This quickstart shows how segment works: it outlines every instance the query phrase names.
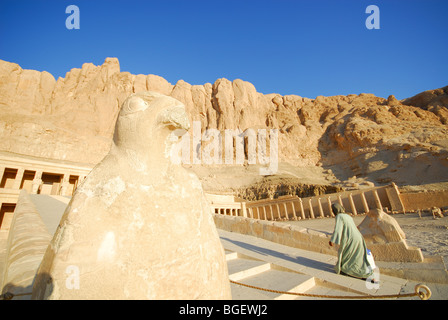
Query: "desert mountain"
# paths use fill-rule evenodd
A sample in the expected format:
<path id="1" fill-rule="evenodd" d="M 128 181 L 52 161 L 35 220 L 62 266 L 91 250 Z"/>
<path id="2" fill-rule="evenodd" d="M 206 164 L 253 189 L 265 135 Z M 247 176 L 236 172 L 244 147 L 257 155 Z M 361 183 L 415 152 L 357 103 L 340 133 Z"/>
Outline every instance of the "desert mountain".
<path id="1" fill-rule="evenodd" d="M 366 93 L 325 97 L 321 96 L 311 99 L 296 95 L 262 94 L 250 83 L 239 79 L 232 81 L 223 78 L 203 85 L 191 85 L 180 79 L 174 86 L 159 76 L 121 72 L 118 59 L 108 57 L 100 67 L 88 62 L 68 72 L 64 78 L 55 79 L 50 73 L 23 69 L 17 64 L 0 60 L 0 150 L 15 153 L 53 159 L 96 164 L 108 152 L 118 111 L 125 98 L 135 92 L 150 90 L 172 96 L 185 104 L 191 121 L 200 121 L 202 130 L 211 129 L 278 129 L 279 167 L 276 177 L 312 184 L 342 186 L 380 185 L 394 182 L 402 186 L 448 182 L 448 87 L 423 92 L 413 97 L 399 101 L 393 95 L 386 99 Z M 256 181 L 274 179 L 274 177 L 256 177 L 258 172 L 250 166 L 236 166 L 200 167 L 191 165 L 206 186 L 223 189 Z"/>

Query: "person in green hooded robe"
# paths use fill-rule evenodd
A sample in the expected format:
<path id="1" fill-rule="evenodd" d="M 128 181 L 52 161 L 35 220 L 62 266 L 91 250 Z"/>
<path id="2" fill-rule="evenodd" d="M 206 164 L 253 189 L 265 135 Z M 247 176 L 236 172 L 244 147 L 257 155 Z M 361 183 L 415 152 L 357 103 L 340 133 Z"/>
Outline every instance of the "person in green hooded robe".
<path id="1" fill-rule="evenodd" d="M 342 273 L 357 278 L 366 279 L 372 275 L 373 271 L 367 259 L 367 249 L 365 241 L 362 235 L 357 228 L 351 216 L 345 213 L 345 209 L 338 203 L 332 205 L 332 210 L 336 217 L 334 232 L 329 243 L 331 247 L 335 244 L 339 244 L 338 255 L 338 260 L 335 266 L 335 272 L 338 274 Z"/>

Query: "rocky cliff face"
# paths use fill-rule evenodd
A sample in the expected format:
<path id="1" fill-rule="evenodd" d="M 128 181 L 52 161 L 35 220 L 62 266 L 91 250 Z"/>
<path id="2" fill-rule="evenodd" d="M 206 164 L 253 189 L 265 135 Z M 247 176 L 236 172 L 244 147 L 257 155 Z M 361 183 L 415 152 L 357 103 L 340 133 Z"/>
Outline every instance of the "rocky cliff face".
<path id="1" fill-rule="evenodd" d="M 57 81 L 50 73 L 23 69 L 16 64 L 0 60 L 0 150 L 47 158 L 84 162 L 93 164 L 99 162 L 108 151 L 119 109 L 125 98 L 135 92 L 150 90 L 172 96 L 185 104 L 191 121 L 200 121 L 202 129 L 245 129 L 274 128 L 279 130 L 279 160 L 296 168 L 321 168 L 328 181 L 353 185 L 367 183 L 383 184 L 393 181 L 399 184 L 418 184 L 448 181 L 448 87 L 424 92 L 413 97 L 400 101 L 391 96 L 387 99 L 368 94 L 326 97 L 320 96 L 313 100 L 295 95 L 264 94 L 257 92 L 253 84 L 240 80 L 217 79 L 214 84 L 191 85 L 182 80 L 173 85 L 157 75 L 135 75 L 120 71 L 118 59 L 108 57 L 100 67 L 86 62 L 81 69 L 73 69 Z"/>

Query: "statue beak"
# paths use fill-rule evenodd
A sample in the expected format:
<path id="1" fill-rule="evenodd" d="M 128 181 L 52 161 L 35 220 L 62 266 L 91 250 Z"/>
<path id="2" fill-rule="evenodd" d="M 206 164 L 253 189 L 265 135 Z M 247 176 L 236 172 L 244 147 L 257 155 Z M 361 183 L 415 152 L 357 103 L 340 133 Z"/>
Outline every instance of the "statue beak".
<path id="1" fill-rule="evenodd" d="M 189 119 L 184 106 L 180 105 L 181 106 L 176 106 L 170 107 L 166 109 L 161 112 L 158 118 L 159 122 L 174 129 L 183 129 L 187 131 L 190 129 L 190 124 Z"/>

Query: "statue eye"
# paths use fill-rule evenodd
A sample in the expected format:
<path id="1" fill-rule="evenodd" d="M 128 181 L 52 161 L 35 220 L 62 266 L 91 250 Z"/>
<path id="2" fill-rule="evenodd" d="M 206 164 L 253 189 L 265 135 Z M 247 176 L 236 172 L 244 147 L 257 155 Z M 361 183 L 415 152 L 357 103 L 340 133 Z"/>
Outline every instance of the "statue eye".
<path id="1" fill-rule="evenodd" d="M 122 109 L 120 112 L 121 115 L 125 115 L 137 112 L 142 111 L 148 108 L 148 103 L 141 98 L 136 96 L 132 96 L 127 99 L 123 105 Z"/>

